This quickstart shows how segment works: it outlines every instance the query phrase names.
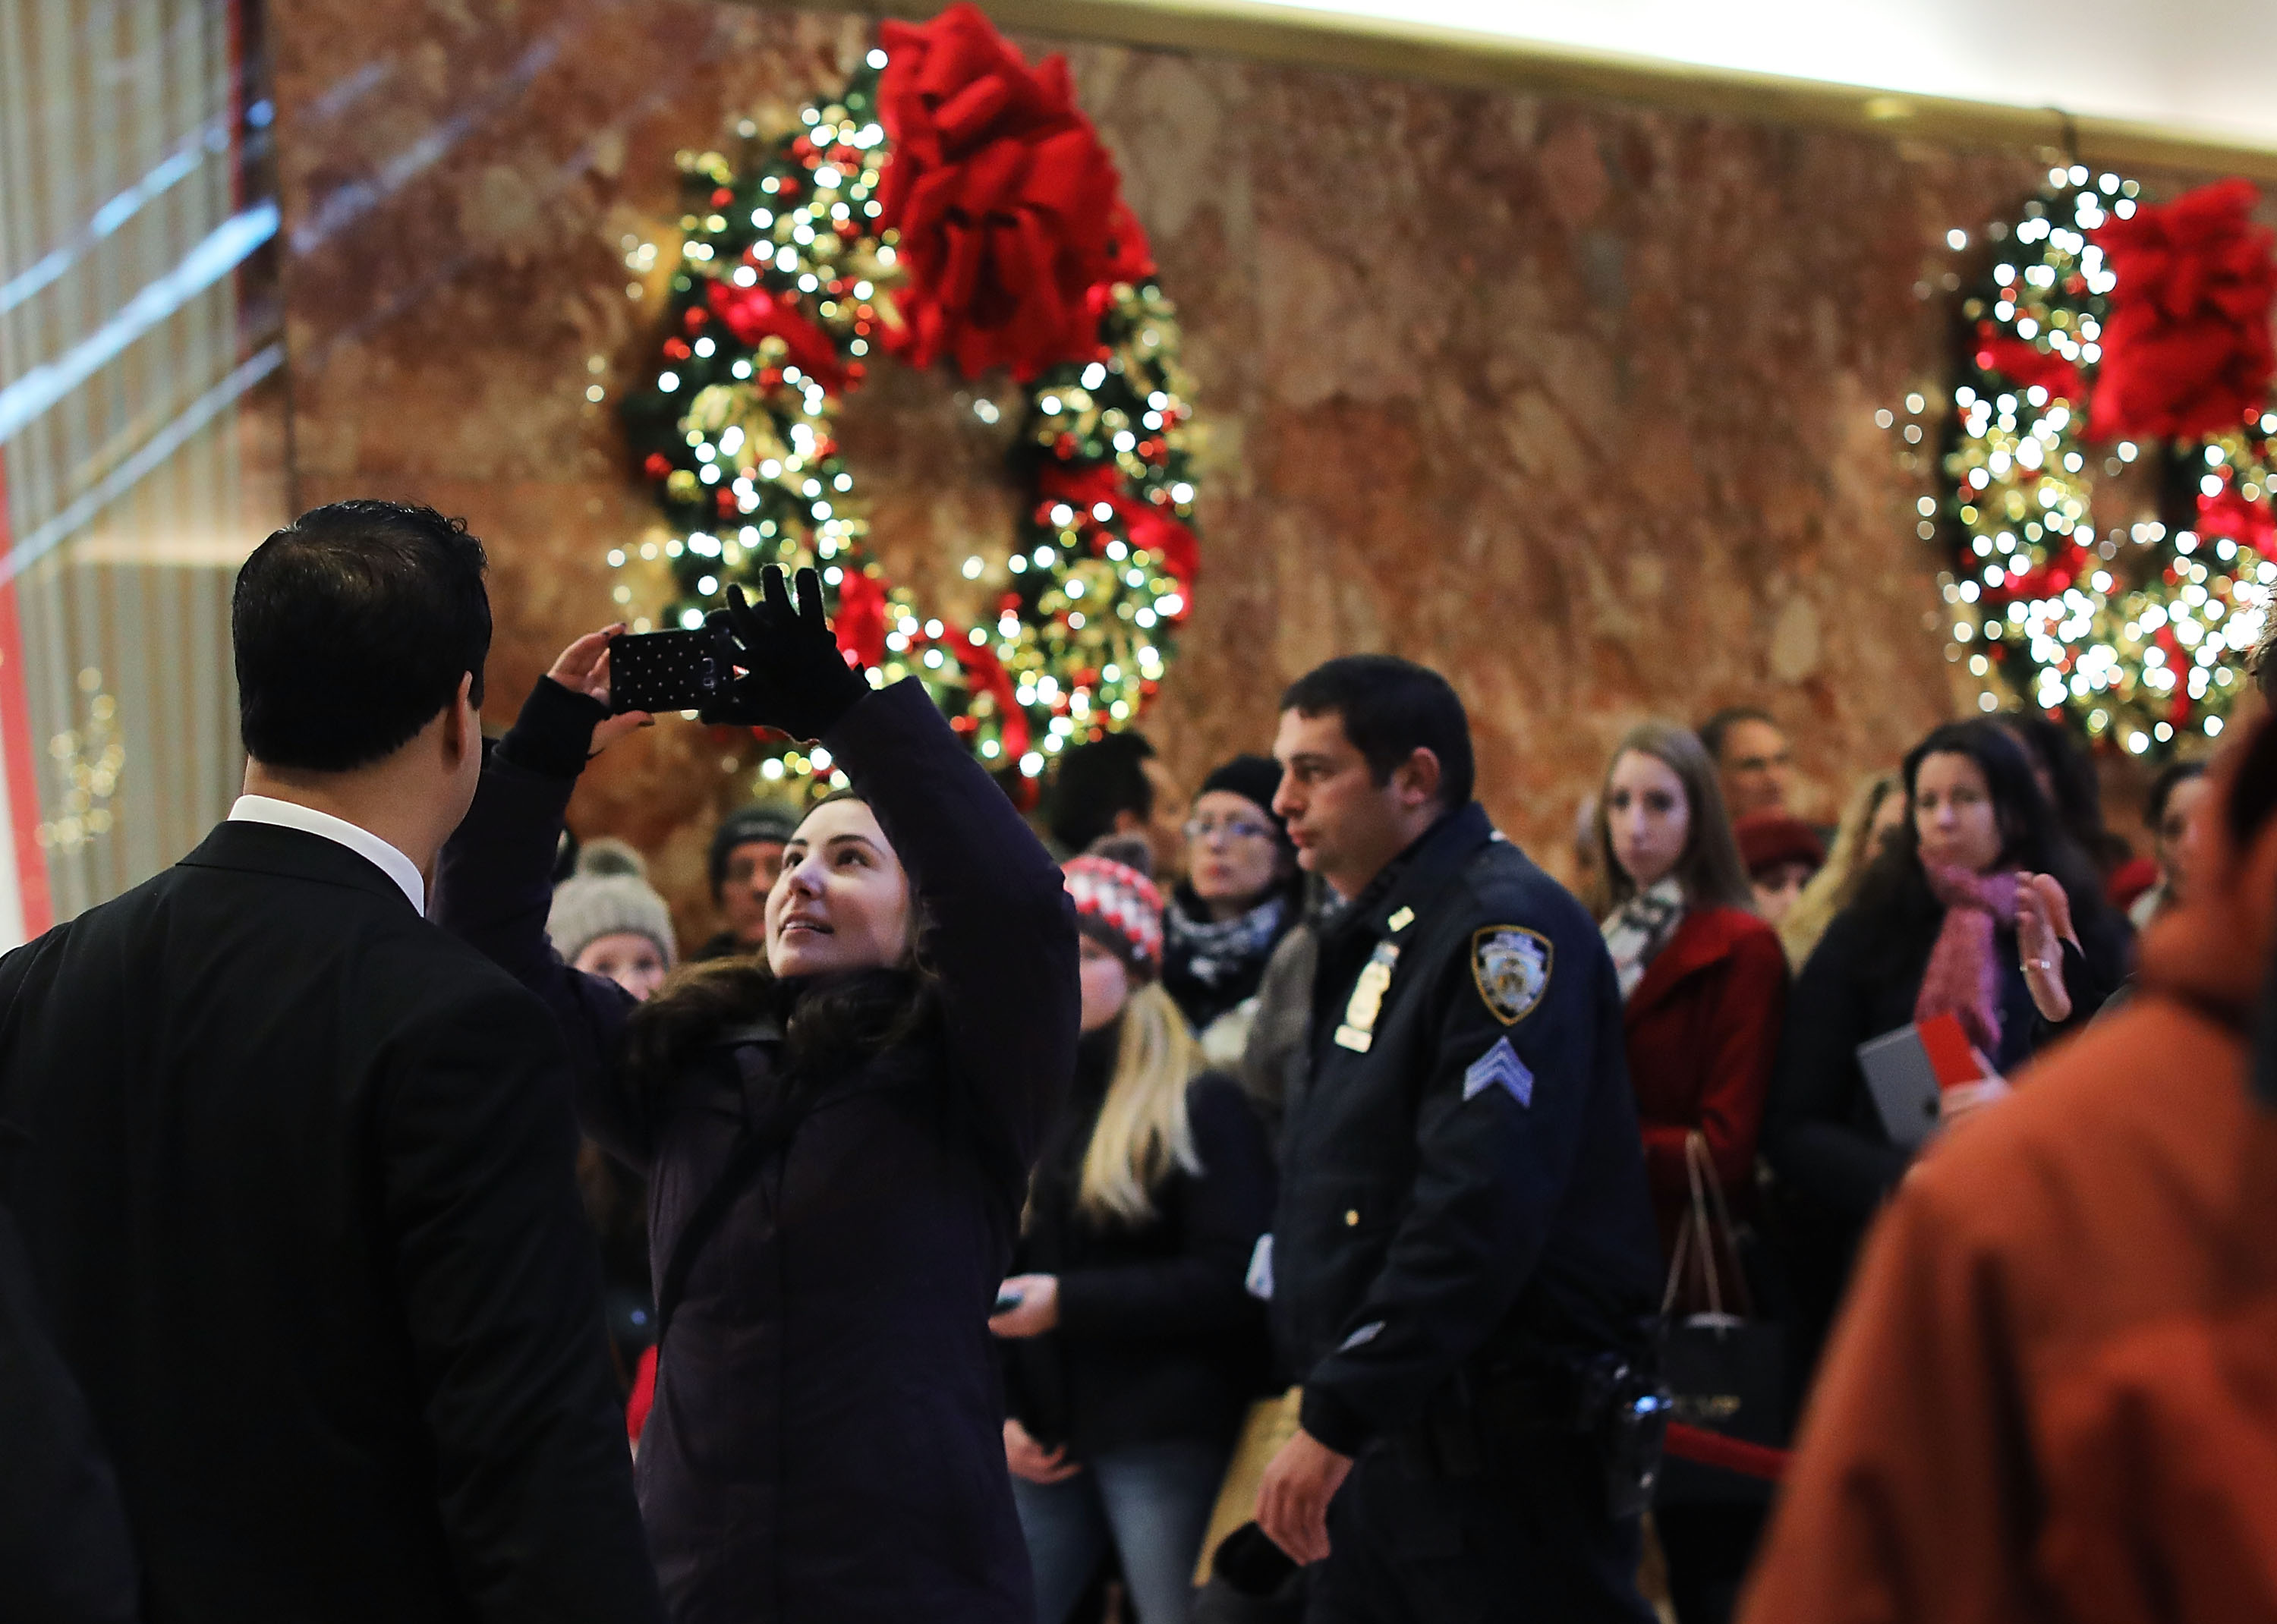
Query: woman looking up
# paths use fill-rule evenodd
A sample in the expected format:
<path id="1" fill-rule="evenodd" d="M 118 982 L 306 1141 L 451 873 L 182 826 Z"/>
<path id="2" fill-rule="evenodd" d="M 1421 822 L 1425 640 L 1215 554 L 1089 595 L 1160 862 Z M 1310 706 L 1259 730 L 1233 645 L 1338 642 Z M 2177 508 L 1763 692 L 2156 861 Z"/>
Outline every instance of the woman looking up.
<path id="1" fill-rule="evenodd" d="M 1787 995 L 1787 964 L 1776 934 L 1751 911 L 1752 892 L 1730 830 L 1715 765 L 1690 731 L 1650 722 L 1634 729 L 1613 753 L 1600 794 L 1602 854 L 1615 907 L 1603 926 L 1624 993 L 1626 1047 L 1664 1256 L 1671 1254 L 1690 1198 L 1687 1142 L 1698 1138 L 1735 1214 L 1751 1210 L 1757 1135 Z M 1656 1517 L 1678 1617 L 1687 1624 L 1728 1618 L 1762 1516 L 1759 1506 L 1667 1506 Z M 1717 1260 L 1727 1280 L 1738 1264 L 1727 1256 Z"/>
<path id="2" fill-rule="evenodd" d="M 1144 872 L 1145 843 L 1108 839 L 1065 868 L 1081 934 L 1082 1028 L 1073 1092 L 1039 1160 L 1008 1297 L 1018 1302 L 990 1323 L 1007 1341 L 1009 1412 L 1002 1434 L 1035 1576 L 1039 1624 L 1063 1624 L 1110 1544 L 1116 1551 L 1139 1624 L 1178 1624 L 1187 1617 L 1192 1573 L 1246 1402 L 1260 1387 L 1269 1357 L 1263 1305 L 1245 1290 L 1245 1270 L 1272 1214 L 1275 1174 L 1265 1135 L 1238 1083 L 1202 1067 L 1198 1046 L 1155 975 L 1162 951 L 1161 899 Z"/>
<path id="3" fill-rule="evenodd" d="M 1206 778 L 1184 822 L 1185 878 L 1172 892 L 1165 916 L 1167 942 L 1161 983 L 1200 1037 L 1206 1059 L 1212 1066 L 1230 1070 L 1240 1060 L 1267 961 L 1301 914 L 1300 878 L 1283 822 L 1269 811 L 1281 769 L 1268 757 L 1242 755 L 1220 766 Z"/>
<path id="4" fill-rule="evenodd" d="M 1974 719 L 1938 726 L 1906 757 L 1900 778 L 1908 817 L 1866 872 L 1852 906 L 1834 920 L 1801 973 L 1774 1081 L 1765 1143 L 1773 1168 L 1810 1215 L 1795 1237 L 1795 1282 L 1808 1317 L 1821 1327 L 1846 1279 L 1862 1230 L 1905 1172 L 1910 1155 L 1888 1137 L 1856 1057 L 1860 1043 L 1909 1024 L 1949 1013 L 2005 1076 L 2052 1039 L 2090 1018 L 2126 975 L 2129 937 L 2123 921 L 2104 903 L 2095 870 L 2068 836 L 2039 788 L 2022 745 L 1997 723 Z"/>
<path id="5" fill-rule="evenodd" d="M 443 857 L 444 920 L 550 1002 L 566 1039 L 586 1130 L 649 1177 L 660 1347 L 657 1393 L 636 1466 L 641 1506 L 669 1606 L 678 1622 L 951 1620 L 1031 1624 L 1033 1601 L 1003 1452 L 1001 1384 L 986 1320 L 1012 1254 L 1029 1165 L 1070 1073 L 1079 1010 L 1073 915 L 1056 867 L 913 680 L 875 693 L 844 664 L 821 614 L 819 581 L 802 570 L 797 611 L 773 567 L 759 606 L 731 595 L 739 669 L 728 718 L 825 741 L 855 787 L 810 809 L 794 833 L 766 906 L 765 955 L 691 968 L 643 1006 L 610 983 L 570 970 L 544 945 L 547 877 L 561 815 L 591 744 L 636 719 L 607 717 L 609 628 L 565 650 L 487 764 L 474 809 Z"/>

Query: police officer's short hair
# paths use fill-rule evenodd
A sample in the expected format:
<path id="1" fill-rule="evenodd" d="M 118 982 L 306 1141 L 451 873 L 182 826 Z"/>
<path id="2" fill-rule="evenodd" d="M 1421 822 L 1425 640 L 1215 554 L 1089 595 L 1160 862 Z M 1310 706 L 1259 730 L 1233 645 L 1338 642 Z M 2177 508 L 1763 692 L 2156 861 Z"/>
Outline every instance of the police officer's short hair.
<path id="1" fill-rule="evenodd" d="M 1406 660 L 1385 655 L 1356 655 L 1332 659 L 1298 679 L 1283 694 L 1281 708 L 1311 717 L 1336 713 L 1347 737 L 1367 761 L 1379 785 L 1418 748 L 1430 749 L 1440 765 L 1440 797 L 1448 807 L 1463 807 L 1471 800 L 1474 784 L 1474 761 L 1466 714 L 1451 685 L 1438 672 Z"/>

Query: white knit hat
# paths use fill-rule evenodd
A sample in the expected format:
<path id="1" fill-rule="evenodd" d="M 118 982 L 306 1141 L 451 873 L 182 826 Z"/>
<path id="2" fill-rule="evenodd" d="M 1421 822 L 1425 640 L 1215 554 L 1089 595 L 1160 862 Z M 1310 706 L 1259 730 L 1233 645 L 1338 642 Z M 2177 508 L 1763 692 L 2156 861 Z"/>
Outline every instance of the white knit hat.
<path id="1" fill-rule="evenodd" d="M 573 962 L 586 945 L 602 937 L 621 933 L 643 935 L 656 944 L 667 968 L 676 961 L 675 938 L 668 906 L 644 878 L 644 864 L 624 842 L 604 839 L 592 841 L 581 850 L 575 875 L 556 886 L 545 928 L 552 944 L 565 960 Z"/>

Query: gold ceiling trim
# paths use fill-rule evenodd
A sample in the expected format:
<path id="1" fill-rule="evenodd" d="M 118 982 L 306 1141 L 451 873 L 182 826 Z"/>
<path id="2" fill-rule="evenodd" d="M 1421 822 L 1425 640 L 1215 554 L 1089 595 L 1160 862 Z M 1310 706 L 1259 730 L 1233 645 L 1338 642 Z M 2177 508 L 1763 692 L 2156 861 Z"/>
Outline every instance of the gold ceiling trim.
<path id="1" fill-rule="evenodd" d="M 2026 151 L 2038 160 L 2067 154 L 2095 167 L 2214 171 L 2277 182 L 2277 148 L 2117 119 L 1951 98 L 1926 96 L 1663 62 L 1436 27 L 1234 0 L 979 0 L 985 11 L 1007 30 L 1464 86 L 1643 103 L 1700 114 L 1832 128 L 1958 146 Z M 924 19 L 944 8 L 939 0 L 758 0 L 814 11 Z"/>

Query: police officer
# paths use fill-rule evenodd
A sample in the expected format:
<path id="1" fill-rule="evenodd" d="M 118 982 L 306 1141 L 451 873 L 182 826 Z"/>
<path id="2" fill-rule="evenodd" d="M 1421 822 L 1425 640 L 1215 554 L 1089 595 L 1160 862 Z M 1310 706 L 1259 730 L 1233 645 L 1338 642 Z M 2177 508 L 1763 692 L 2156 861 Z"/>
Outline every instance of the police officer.
<path id="1" fill-rule="evenodd" d="M 1461 702 L 1437 673 L 1387 656 L 1331 660 L 1287 690 L 1275 748 L 1284 772 L 1275 802 L 1306 867 L 1347 901 L 1321 926 L 1306 1076 L 1287 1105 L 1282 1192 L 1254 1284 L 1269 1292 L 1277 1346 L 1301 1387 L 1301 1430 L 1267 1468 L 1257 1517 L 1268 1536 L 1313 1572 L 1308 1620 L 1651 1620 L 1634 1586 L 1640 1514 L 1658 1443 L 1650 1351 L 1661 1267 L 1625 1059 L 1620 993 L 1597 928 L 1575 899 L 1496 832 L 1472 797 L 1473 753 Z"/>

